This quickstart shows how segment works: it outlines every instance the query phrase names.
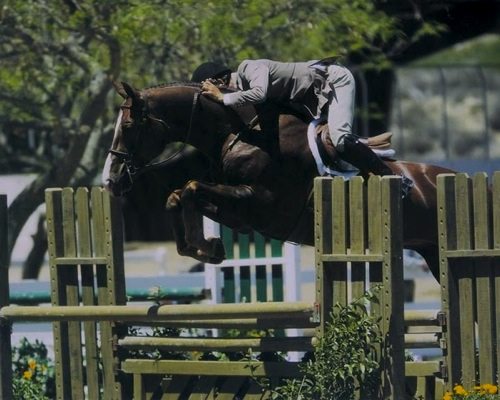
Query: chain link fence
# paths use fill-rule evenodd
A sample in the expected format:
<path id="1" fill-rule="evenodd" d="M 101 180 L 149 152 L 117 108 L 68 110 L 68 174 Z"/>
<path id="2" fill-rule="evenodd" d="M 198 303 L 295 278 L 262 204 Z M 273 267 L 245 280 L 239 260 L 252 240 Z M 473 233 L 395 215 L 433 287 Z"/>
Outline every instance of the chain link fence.
<path id="1" fill-rule="evenodd" d="M 391 130 L 394 134 L 393 143 L 399 158 L 422 161 L 435 160 L 453 161 L 466 159 L 487 161 L 500 159 L 500 65 L 488 66 L 407 67 L 397 69 L 394 75 L 391 117 Z"/>

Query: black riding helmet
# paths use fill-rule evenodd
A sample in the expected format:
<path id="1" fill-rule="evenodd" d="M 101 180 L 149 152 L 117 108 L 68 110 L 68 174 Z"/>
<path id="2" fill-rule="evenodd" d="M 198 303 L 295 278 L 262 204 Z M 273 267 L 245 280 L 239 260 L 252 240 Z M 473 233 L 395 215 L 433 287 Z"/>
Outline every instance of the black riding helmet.
<path id="1" fill-rule="evenodd" d="M 193 73 L 191 81 L 197 82 L 201 82 L 205 80 L 210 78 L 217 79 L 222 78 L 232 72 L 228 67 L 218 63 L 214 62 L 205 62 L 198 66 Z"/>

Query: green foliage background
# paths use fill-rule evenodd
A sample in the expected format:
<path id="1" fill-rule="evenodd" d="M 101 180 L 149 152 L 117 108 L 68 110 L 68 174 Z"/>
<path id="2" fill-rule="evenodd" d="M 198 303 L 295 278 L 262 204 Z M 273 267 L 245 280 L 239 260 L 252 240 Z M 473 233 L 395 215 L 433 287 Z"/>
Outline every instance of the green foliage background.
<path id="1" fill-rule="evenodd" d="M 196 66 L 207 60 L 219 61 L 235 68 L 243 58 L 269 58 L 286 61 L 298 61 L 335 55 L 352 65 L 382 68 L 388 65 L 393 55 L 403 50 L 421 36 L 439 32 L 443 27 L 420 18 L 404 26 L 402 16 L 381 11 L 391 0 L 223 0 L 202 2 L 191 0 L 3 0 L 0 6 L 0 173 L 33 172 L 37 177 L 9 207 L 9 251 L 13 248 L 15 240 L 28 218 L 42 202 L 45 188 L 95 184 L 111 141 L 120 98 L 115 93 L 112 86 L 114 80 L 126 81 L 138 88 L 179 80 L 188 80 Z"/>
<path id="2" fill-rule="evenodd" d="M 18 168 L 19 161 L 9 164 L 12 155 L 27 157 L 21 165 L 26 169 L 44 173 L 67 150 L 74 135 L 88 135 L 95 129 L 107 134 L 111 132 L 117 98 L 111 92 L 110 80 L 121 79 L 140 87 L 167 81 L 186 80 L 197 65 L 205 60 L 216 60 L 234 67 L 244 58 L 269 58 L 292 61 L 319 58 L 335 55 L 382 67 L 388 64 L 386 55 L 403 43 L 409 43 L 413 39 L 403 36 L 398 16 L 389 16 L 376 8 L 375 2 L 367 0 L 227 0 L 202 2 L 191 0 L 124 1 L 120 0 L 4 0 L 0 13 L 0 133 L 6 145 L 1 155 L 0 171 L 8 171 L 13 165 Z M 27 129 L 33 129 L 39 141 L 36 154 L 24 154 L 8 136 L 14 134 L 22 137 Z M 416 33 L 430 30 L 423 22 Z"/>

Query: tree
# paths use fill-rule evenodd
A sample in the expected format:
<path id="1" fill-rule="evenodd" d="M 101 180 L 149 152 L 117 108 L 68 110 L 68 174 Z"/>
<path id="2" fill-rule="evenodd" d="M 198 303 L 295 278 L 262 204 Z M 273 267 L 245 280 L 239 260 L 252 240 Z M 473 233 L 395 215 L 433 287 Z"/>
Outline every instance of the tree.
<path id="1" fill-rule="evenodd" d="M 18 235 L 28 218 L 42 202 L 45 188 L 70 185 L 91 185 L 103 163 L 113 130 L 117 98 L 112 89 L 112 80 L 126 80 L 138 87 L 179 79 L 186 80 L 197 65 L 204 60 L 214 60 L 226 63 L 233 67 L 243 58 L 272 58 L 292 61 L 334 55 L 369 66 L 388 66 L 388 54 L 408 39 L 403 37 L 397 18 L 378 10 L 371 0 L 221 0 L 202 3 L 192 0 L 156 0 L 145 2 L 138 0 L 4 0 L 0 13 L 0 166 L 2 172 L 27 171 L 36 173 L 37 177 L 15 200 L 9 208 L 9 250 L 13 248 Z"/>

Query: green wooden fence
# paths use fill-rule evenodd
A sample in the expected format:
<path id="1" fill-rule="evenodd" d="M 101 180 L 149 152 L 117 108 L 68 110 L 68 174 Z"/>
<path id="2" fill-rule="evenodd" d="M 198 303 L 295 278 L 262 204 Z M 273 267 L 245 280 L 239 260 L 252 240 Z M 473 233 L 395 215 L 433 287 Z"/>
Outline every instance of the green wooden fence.
<path id="1" fill-rule="evenodd" d="M 234 398 L 236 394 L 246 399 L 270 397 L 273 386 L 282 378 L 302 376 L 297 362 L 154 360 L 130 357 L 133 350 L 234 351 L 252 352 L 254 356 L 263 351 L 312 351 L 316 336 L 320 336 L 331 307 L 336 300 L 346 305 L 348 293 L 358 297 L 367 287 L 362 279 L 364 263 L 370 263 L 372 282 L 383 283 L 388 279 L 397 291 L 395 282 L 401 281 L 401 234 L 397 216 L 400 212 L 399 179 L 373 178 L 366 187 L 358 178 L 350 183 L 339 180 L 317 180 L 317 300 L 315 304 L 295 302 L 272 302 L 201 305 L 125 306 L 122 239 L 119 212 L 113 199 L 105 192 L 95 187 L 90 194 L 84 189 L 49 189 L 46 195 L 53 305 L 49 307 L 3 307 L 2 318 L 13 322 L 23 320 L 54 321 L 54 328 L 58 398 L 95 398 L 100 390 L 105 398 L 114 399 L 129 398 L 132 391 L 137 399 L 151 398 L 155 391 L 161 390 L 167 398 L 183 398 L 202 393 L 217 399 Z M 391 357 L 385 357 L 383 394 L 397 399 L 402 390 L 404 377 L 401 356 L 404 337 L 401 307 L 395 301 L 396 295 L 386 295 L 380 309 L 387 338 L 380 356 L 391 353 Z M 288 328 L 305 329 L 306 334 L 295 337 L 275 337 L 253 338 L 136 337 L 128 336 L 126 329 L 134 320 L 136 324 L 161 324 L 165 326 L 191 328 L 283 329 Z M 271 387 L 262 388 L 254 378 L 264 376 L 270 379 Z M 346 283 L 346 270 L 348 262 L 351 266 L 351 283 Z M 81 329 L 86 342 L 82 348 Z M 102 374 L 96 364 L 102 362 Z"/>
<path id="2" fill-rule="evenodd" d="M 440 177 L 438 190 L 443 314 L 403 311 L 402 249 L 400 179 L 393 177 L 373 177 L 365 184 L 360 177 L 351 180 L 318 178 L 315 182 L 316 303 L 262 301 L 257 303 L 182 305 L 126 305 L 121 220 L 117 206 L 107 193 L 99 189 L 49 189 L 46 195 L 53 305 L 45 307 L 8 307 L 8 290 L 1 293 L 1 320 L 2 350 L 0 357 L 2 398 L 9 399 L 10 367 L 7 327 L 17 321 L 54 321 L 54 330 L 58 399 L 96 398 L 115 399 L 148 399 L 155 395 L 176 399 L 203 395 L 208 398 L 269 398 L 272 389 L 283 377 L 301 377 L 297 362 L 146 359 L 137 356 L 137 350 L 188 351 L 244 351 L 255 355 L 264 351 L 309 351 L 323 331 L 333 305 L 344 304 L 376 285 L 381 285 L 378 303 L 370 304 L 370 311 L 380 318 L 384 341 L 379 353 L 382 367 L 380 398 L 404 399 L 406 388 L 413 387 L 413 395 L 428 399 L 440 399 L 443 394 L 442 377 L 448 388 L 453 384 L 498 383 L 500 268 L 500 173 L 496 173 L 489 191 L 486 177 L 480 174 L 472 179 L 464 175 Z M 132 325 L 159 325 L 178 328 L 303 329 L 305 333 L 295 337 L 231 338 L 129 336 L 127 328 Z M 404 362 L 404 348 L 440 346 L 445 352 L 442 362 Z M 416 340 L 412 327 L 430 328 Z M 270 387 L 261 387 L 255 377 L 269 377 Z M 0 232 L 6 233 L 5 215 L 0 208 Z M 0 248 L 5 247 L 5 236 L 0 236 Z M 0 271 L 5 276 L 6 265 Z"/>
<path id="3" fill-rule="evenodd" d="M 500 172 L 495 172 L 490 187 L 486 174 L 477 174 L 472 178 L 465 174 L 443 175 L 438 178 L 439 185 L 438 195 L 442 308 L 446 316 L 446 327 L 444 338 L 446 343 L 444 371 L 448 390 L 455 384 L 462 384 L 469 390 L 479 383 L 499 384 L 500 348 Z"/>
<path id="4" fill-rule="evenodd" d="M 203 389 L 207 393 L 217 390 L 218 398 L 233 398 L 235 393 L 240 393 L 249 399 L 263 391 L 253 378 L 265 374 L 274 378 L 299 376 L 297 363 L 282 363 L 255 361 L 228 362 L 177 360 L 155 360 L 134 358 L 133 354 L 139 350 L 190 351 L 250 351 L 307 351 L 312 349 L 312 336 L 277 338 L 272 337 L 232 339 L 222 338 L 165 337 L 132 337 L 127 335 L 128 326 L 157 325 L 188 328 L 221 328 L 256 329 L 315 328 L 311 320 L 314 309 L 310 304 L 275 302 L 234 304 L 160 305 L 126 306 L 121 218 L 116 202 L 103 189 L 95 188 L 90 193 L 85 189 L 48 189 L 46 195 L 47 217 L 52 294 L 52 305 L 45 307 L 2 307 L 2 321 L 54 321 L 54 337 L 57 399 L 98 398 L 100 391 L 104 399 L 129 399 L 133 392 L 136 399 L 150 398 L 160 387 L 173 398 L 182 397 L 188 391 L 196 393 Z M 2 366 L 3 371 L 10 369 L 6 362 Z"/>

